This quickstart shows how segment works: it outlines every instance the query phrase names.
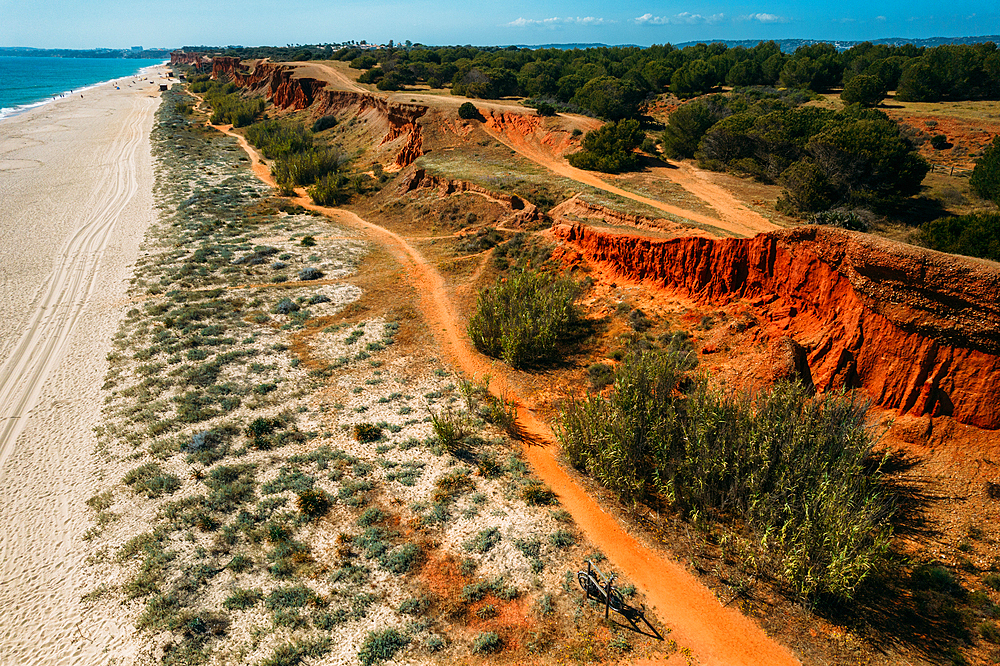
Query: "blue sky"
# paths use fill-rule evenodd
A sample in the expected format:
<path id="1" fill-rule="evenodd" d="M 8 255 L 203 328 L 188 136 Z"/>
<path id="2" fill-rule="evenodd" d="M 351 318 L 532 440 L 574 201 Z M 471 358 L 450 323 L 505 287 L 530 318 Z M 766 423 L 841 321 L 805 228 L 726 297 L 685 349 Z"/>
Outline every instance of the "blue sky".
<path id="1" fill-rule="evenodd" d="M 794 38 L 856 40 L 896 37 L 964 36 L 1000 33 L 1000 10 L 995 0 L 913 0 L 905 2 L 879 3 L 850 0 L 831 2 L 824 0 L 696 0 L 692 2 L 565 0 L 509 0 L 493 5 L 460 0 L 287 0 L 283 2 L 267 0 L 54 0 L 32 3 L 21 0 L 0 0 L 0 46 L 30 46 L 48 48 L 79 48 L 143 46 L 301 44 L 364 40 L 379 42 L 408 40 L 430 44 L 473 44 L 478 45 L 589 42 L 643 45 L 717 39 L 761 39 Z"/>

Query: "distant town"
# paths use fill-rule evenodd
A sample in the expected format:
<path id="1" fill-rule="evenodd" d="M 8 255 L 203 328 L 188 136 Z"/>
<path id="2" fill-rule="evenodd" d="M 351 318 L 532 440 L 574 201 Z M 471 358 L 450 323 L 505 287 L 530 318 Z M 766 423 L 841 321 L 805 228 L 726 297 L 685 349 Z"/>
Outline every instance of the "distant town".
<path id="1" fill-rule="evenodd" d="M 124 49 L 98 48 L 86 50 L 62 49 L 45 49 L 25 47 L 0 47 L 0 56 L 15 57 L 52 57 L 75 58 L 113 58 L 148 59 L 169 58 L 171 48 L 153 48 L 147 49 L 141 46 L 135 46 Z"/>

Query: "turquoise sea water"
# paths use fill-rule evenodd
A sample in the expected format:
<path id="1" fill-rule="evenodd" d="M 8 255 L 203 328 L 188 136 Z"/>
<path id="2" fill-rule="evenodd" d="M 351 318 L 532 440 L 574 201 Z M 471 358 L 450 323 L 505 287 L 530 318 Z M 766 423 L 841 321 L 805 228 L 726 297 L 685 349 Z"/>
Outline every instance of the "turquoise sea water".
<path id="1" fill-rule="evenodd" d="M 94 85 L 135 75 L 141 68 L 162 64 L 164 60 L 96 58 L 13 57 L 0 57 L 0 119 L 30 107 L 50 101 L 55 97 L 72 90 L 78 92 Z"/>

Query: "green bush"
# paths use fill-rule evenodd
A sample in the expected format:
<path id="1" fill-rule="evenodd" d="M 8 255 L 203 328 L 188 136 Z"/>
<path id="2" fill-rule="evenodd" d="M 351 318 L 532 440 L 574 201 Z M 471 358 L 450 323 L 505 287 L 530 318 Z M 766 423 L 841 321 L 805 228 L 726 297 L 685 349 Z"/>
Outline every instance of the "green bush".
<path id="1" fill-rule="evenodd" d="M 945 149 L 948 145 L 948 141 L 946 135 L 940 134 L 934 135 L 931 139 L 931 144 L 934 149 L 939 150 Z"/>
<path id="2" fill-rule="evenodd" d="M 552 545 L 556 547 L 563 548 L 569 547 L 575 544 L 576 540 L 573 534 L 565 530 L 560 529 L 549 535 L 549 540 Z"/>
<path id="3" fill-rule="evenodd" d="M 970 185 L 973 191 L 979 196 L 1000 205 L 1000 137 L 996 137 L 977 162 L 970 178 Z"/>
<path id="4" fill-rule="evenodd" d="M 921 228 L 922 239 L 927 246 L 940 251 L 1000 261 L 1000 213 L 992 212 L 982 212 L 967 215 L 943 218 L 925 223 Z"/>
<path id="5" fill-rule="evenodd" d="M 848 105 L 856 103 L 868 108 L 877 106 L 885 96 L 885 91 L 881 80 L 878 76 L 862 74 L 854 77 L 845 85 L 840 98 Z"/>
<path id="6" fill-rule="evenodd" d="M 502 641 L 496 632 L 482 632 L 477 635 L 473 642 L 472 648 L 472 652 L 476 654 L 491 654 L 499 651 L 502 647 Z"/>
<path id="7" fill-rule="evenodd" d="M 492 549 L 502 538 L 498 529 L 494 527 L 479 531 L 473 538 L 466 541 L 464 545 L 465 549 L 472 552 L 483 554 Z"/>
<path id="8" fill-rule="evenodd" d="M 224 600 L 223 605 L 227 610 L 242 610 L 252 607 L 264 599 L 263 594 L 259 588 L 251 589 L 245 589 L 237 588 Z"/>
<path id="9" fill-rule="evenodd" d="M 670 114 L 666 127 L 661 137 L 661 142 L 665 156 L 672 158 L 690 158 L 694 156 L 700 141 L 709 128 L 721 119 L 726 112 L 721 106 L 714 103 L 710 99 L 706 100 L 699 99 L 680 106 Z"/>
<path id="10" fill-rule="evenodd" d="M 481 120 L 482 117 L 474 104 L 470 102 L 465 102 L 459 107 L 458 114 L 461 119 L 470 120 Z"/>
<path id="11" fill-rule="evenodd" d="M 326 115 L 317 119 L 312 125 L 311 130 L 314 133 L 318 133 L 330 128 L 334 127 L 339 123 L 334 115 Z"/>
<path id="12" fill-rule="evenodd" d="M 581 151 L 568 156 L 569 163 L 578 168 L 613 173 L 617 173 L 636 169 L 640 163 L 640 157 L 635 151 L 642 143 L 645 137 L 637 120 L 622 120 L 609 123 L 596 130 L 587 133 L 583 139 Z"/>
<path id="13" fill-rule="evenodd" d="M 528 504 L 534 506 L 546 506 L 556 504 L 557 500 L 555 493 L 540 482 L 530 482 L 522 487 L 520 493 L 522 498 Z"/>
<path id="14" fill-rule="evenodd" d="M 467 416 L 461 413 L 457 413 L 448 408 L 446 410 L 436 413 L 432 412 L 430 416 L 434 433 L 439 443 L 450 453 L 454 453 L 462 447 L 465 439 L 470 433 L 469 424 Z"/>
<path id="15" fill-rule="evenodd" d="M 123 482 L 127 485 L 131 486 L 136 493 L 142 493 L 151 499 L 175 492 L 181 485 L 180 479 L 175 475 L 162 472 L 160 466 L 156 463 L 151 462 L 134 469 L 125 475 Z"/>
<path id="16" fill-rule="evenodd" d="M 330 174 L 336 174 L 341 168 L 345 162 L 345 158 L 339 151 L 329 148 L 315 148 L 299 153 L 291 153 L 280 156 L 273 164 L 271 168 L 272 175 L 278 183 L 284 183 L 296 186 L 306 186 L 315 183 Z"/>
<path id="17" fill-rule="evenodd" d="M 330 497 L 325 491 L 316 489 L 310 489 L 303 491 L 297 495 L 297 506 L 300 512 L 305 516 L 314 520 L 320 518 L 325 515 L 329 510 L 331 503 Z"/>
<path id="18" fill-rule="evenodd" d="M 241 127 L 251 124 L 256 117 L 264 110 L 266 104 L 263 98 L 243 98 L 234 84 L 214 81 L 192 83 L 190 87 L 192 92 L 203 93 L 206 103 L 212 108 L 213 112 L 210 120 L 214 124 L 231 124 L 235 127 Z"/>
<path id="19" fill-rule="evenodd" d="M 354 426 L 354 436 L 357 441 L 367 443 L 378 441 L 383 437 L 383 428 L 377 425 L 369 423 L 359 423 Z"/>
<path id="20" fill-rule="evenodd" d="M 644 96 L 643 91 L 636 86 L 632 80 L 626 79 L 619 79 L 612 76 L 598 76 L 588 81 L 578 89 L 572 99 L 573 103 L 601 117 L 612 121 L 616 121 L 636 116 Z"/>
<path id="21" fill-rule="evenodd" d="M 353 195 L 352 183 L 348 177 L 339 173 L 329 173 L 317 179 L 314 185 L 308 188 L 307 192 L 315 204 L 322 206 L 338 206 L 348 202 Z"/>
<path id="22" fill-rule="evenodd" d="M 294 153 L 304 152 L 312 148 L 313 142 L 312 134 L 296 123 L 271 119 L 256 123 L 246 128 L 245 135 L 248 141 L 260 150 L 265 157 L 271 159 Z"/>
<path id="23" fill-rule="evenodd" d="M 379 558 L 379 562 L 387 571 L 397 574 L 403 574 L 409 572 L 420 560 L 421 554 L 421 550 L 418 545 L 411 543 L 407 543 L 385 554 Z"/>
<path id="24" fill-rule="evenodd" d="M 359 661 L 362 666 L 370 666 L 393 657 L 397 651 L 409 644 L 410 639 L 394 628 L 388 628 L 383 630 L 369 631 L 361 645 L 358 655 Z"/>
<path id="25" fill-rule="evenodd" d="M 736 520 L 761 543 L 758 556 L 771 560 L 773 573 L 806 597 L 823 594 L 849 599 L 889 549 L 893 503 L 883 484 L 880 459 L 873 454 L 874 438 L 866 423 L 866 406 L 852 396 L 832 393 L 813 399 L 800 385 L 782 384 L 751 397 L 709 388 L 705 379 L 689 380 L 684 372 L 681 356 L 647 353 L 629 355 L 619 369 L 612 394 L 607 399 L 595 395 L 569 404 L 563 412 L 557 434 L 572 464 L 589 473 L 628 502 L 654 495 L 665 497 L 683 513 L 695 519 Z"/>
<path id="26" fill-rule="evenodd" d="M 301 608 L 307 606 L 313 606 L 322 605 L 322 599 L 315 591 L 308 587 L 300 584 L 289 587 L 275 589 L 267 596 L 266 603 L 266 608 L 271 611 L 279 609 L 296 608 Z"/>
<path id="27" fill-rule="evenodd" d="M 539 116 L 545 116 L 547 117 L 554 116 L 558 113 L 556 107 L 549 103 L 545 102 L 541 102 L 536 105 L 536 111 Z"/>
<path id="28" fill-rule="evenodd" d="M 329 653 L 333 648 L 333 642 L 329 637 L 316 638 L 318 639 L 302 640 L 291 643 L 282 644 L 275 649 L 271 656 L 261 661 L 260 666 L 298 666 L 304 662 L 306 658 L 317 658 Z"/>
<path id="29" fill-rule="evenodd" d="M 480 292 L 475 311 L 469 322 L 468 331 L 473 344 L 487 356 L 502 359 L 514 368 L 526 367 L 554 357 L 559 342 L 571 332 L 579 317 L 574 302 L 579 292 L 578 286 L 570 280 L 554 278 L 546 274 L 531 270 L 522 270 Z"/>

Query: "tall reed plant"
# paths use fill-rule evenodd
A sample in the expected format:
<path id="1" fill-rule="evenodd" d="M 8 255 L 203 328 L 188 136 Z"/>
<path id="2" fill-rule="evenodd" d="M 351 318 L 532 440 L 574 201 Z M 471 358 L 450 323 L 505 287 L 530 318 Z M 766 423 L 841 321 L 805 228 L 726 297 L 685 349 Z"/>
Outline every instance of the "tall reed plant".
<path id="1" fill-rule="evenodd" d="M 503 360 L 513 367 L 522 368 L 550 359 L 555 356 L 560 339 L 565 338 L 580 318 L 574 302 L 580 290 L 573 281 L 559 278 L 537 271 L 525 269 L 516 271 L 510 277 L 498 279 L 494 285 L 480 292 L 475 311 L 468 324 L 468 333 L 475 346 L 486 355 Z"/>
<path id="2" fill-rule="evenodd" d="M 248 141 L 260 150 L 267 159 L 274 159 L 285 155 L 307 151 L 313 147 L 313 137 L 312 133 L 296 123 L 286 122 L 273 119 L 255 123 L 247 127 L 245 134 Z"/>
<path id="3" fill-rule="evenodd" d="M 658 494 L 694 520 L 712 520 L 753 533 L 760 561 L 804 598 L 822 595 L 850 598 L 887 552 L 892 536 L 893 500 L 883 481 L 882 460 L 873 450 L 876 438 L 866 423 L 867 405 L 852 394 L 830 393 L 814 398 L 799 384 L 783 383 L 752 396 L 711 388 L 705 379 L 686 376 L 683 355 L 645 352 L 624 360 L 609 398 L 593 395 L 566 406 L 557 433 L 573 465 L 589 473 L 628 502 Z"/>
<path id="4" fill-rule="evenodd" d="M 288 183 L 298 186 L 304 186 L 311 185 L 329 174 L 337 173 L 346 161 L 341 152 L 330 148 L 314 148 L 304 152 L 284 154 L 273 163 L 271 170 L 275 180 L 279 183 Z"/>

